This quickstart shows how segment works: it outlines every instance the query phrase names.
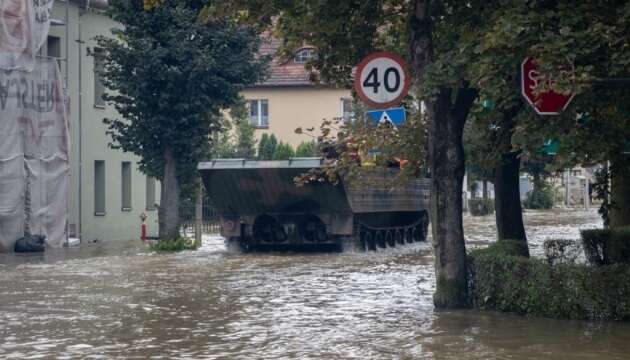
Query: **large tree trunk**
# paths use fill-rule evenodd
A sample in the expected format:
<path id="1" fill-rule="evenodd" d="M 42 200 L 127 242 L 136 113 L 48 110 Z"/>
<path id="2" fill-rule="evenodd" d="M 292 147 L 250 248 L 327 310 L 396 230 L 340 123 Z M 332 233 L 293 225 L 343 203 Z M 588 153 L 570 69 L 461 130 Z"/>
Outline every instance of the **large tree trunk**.
<path id="1" fill-rule="evenodd" d="M 625 163 L 613 163 L 613 175 L 611 179 L 611 199 L 614 206 L 611 208 L 609 216 L 610 222 L 610 227 L 612 228 L 630 225 L 630 167 Z"/>
<path id="2" fill-rule="evenodd" d="M 496 222 L 499 241 L 506 240 L 513 240 L 519 242 L 522 246 L 518 247 L 519 254 L 524 256 L 529 257 L 526 235 L 523 222 L 522 211 L 520 196 L 519 178 L 520 160 L 517 152 L 509 152 L 501 156 L 501 162 L 495 170 L 495 202 Z"/>
<path id="3" fill-rule="evenodd" d="M 164 174 L 161 186 L 161 197 L 159 211 L 158 215 L 159 219 L 159 234 L 160 240 L 174 239 L 179 237 L 179 213 L 180 191 L 177 175 L 177 161 L 174 157 L 171 149 L 166 149 L 164 153 Z"/>
<path id="4" fill-rule="evenodd" d="M 464 173 L 464 155 L 462 142 L 463 130 L 466 118 L 477 92 L 464 86 L 457 93 L 454 105 L 451 105 L 451 89 L 442 87 L 435 97 L 425 102 L 426 112 L 429 124 L 429 153 L 432 178 L 431 200 L 432 243 L 434 251 L 437 284 L 434 299 L 435 306 L 439 308 L 453 308 L 468 306 L 467 265 L 462 220 L 462 189 Z M 434 60 L 432 29 L 429 1 L 414 0 L 410 20 L 410 51 L 413 69 L 416 75 L 416 81 L 421 81 L 426 69 Z"/>
<path id="5" fill-rule="evenodd" d="M 435 306 L 439 308 L 454 308 L 468 306 L 467 272 L 466 255 L 462 219 L 462 187 L 465 168 L 462 138 L 465 119 L 449 110 L 450 96 L 441 96 L 435 103 L 427 106 L 427 112 L 430 120 L 429 135 L 429 147 L 430 165 L 432 177 L 431 200 L 432 241 L 434 252 L 437 284 L 434 300 Z"/>

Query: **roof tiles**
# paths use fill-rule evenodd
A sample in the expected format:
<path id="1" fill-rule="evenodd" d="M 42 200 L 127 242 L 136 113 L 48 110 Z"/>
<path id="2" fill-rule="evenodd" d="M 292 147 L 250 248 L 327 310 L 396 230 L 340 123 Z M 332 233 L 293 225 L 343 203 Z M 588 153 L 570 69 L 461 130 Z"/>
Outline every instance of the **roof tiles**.
<path id="1" fill-rule="evenodd" d="M 273 37 L 264 35 L 260 50 L 261 55 L 272 55 L 273 58 L 270 64 L 268 76 L 263 82 L 256 85 L 258 87 L 271 87 L 294 86 L 315 86 L 315 84 L 311 79 L 309 71 L 305 68 L 304 64 L 295 63 L 293 58 L 287 60 L 276 55 L 281 45 L 281 41 Z"/>

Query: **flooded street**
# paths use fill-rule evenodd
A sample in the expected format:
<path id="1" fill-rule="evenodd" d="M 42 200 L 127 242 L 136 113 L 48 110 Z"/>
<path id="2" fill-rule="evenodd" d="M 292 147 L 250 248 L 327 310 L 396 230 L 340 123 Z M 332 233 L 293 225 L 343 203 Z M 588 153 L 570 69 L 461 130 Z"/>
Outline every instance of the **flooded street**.
<path id="1" fill-rule="evenodd" d="M 174 254 L 157 254 L 149 251 L 139 242 L 90 244 L 37 256 L 0 255 L 0 359 L 75 358 L 295 359 L 627 359 L 630 352 L 630 324 L 577 322 L 525 318 L 502 314 L 467 311 L 435 312 L 432 303 L 434 280 L 430 243 L 414 244 L 379 252 L 330 254 L 234 254 L 226 252 L 220 239 L 213 239 L 197 251 Z M 551 212 L 527 212 L 525 218 L 532 254 L 541 255 L 542 241 L 548 238 L 579 238 L 579 229 L 602 226 L 596 211 L 555 211 Z M 465 216 L 465 228 L 469 246 L 480 246 L 494 239 L 494 217 L 473 218 Z"/>

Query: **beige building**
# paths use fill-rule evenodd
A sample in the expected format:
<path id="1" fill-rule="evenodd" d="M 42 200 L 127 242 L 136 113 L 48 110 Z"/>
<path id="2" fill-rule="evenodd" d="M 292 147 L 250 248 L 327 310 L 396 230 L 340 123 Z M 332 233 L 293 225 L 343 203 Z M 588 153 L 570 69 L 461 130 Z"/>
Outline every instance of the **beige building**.
<path id="1" fill-rule="evenodd" d="M 274 134 L 281 141 L 287 142 L 296 147 L 300 142 L 313 140 L 307 135 L 295 133 L 295 129 L 301 127 L 305 129 L 313 127 L 318 130 L 324 119 L 331 120 L 338 118 L 344 118 L 348 119 L 354 116 L 352 112 L 352 98 L 350 90 L 333 88 L 317 85 L 311 81 L 309 75 L 304 65 L 314 54 L 313 47 L 304 47 L 296 52 L 294 57 L 290 59 L 282 59 L 276 58 L 272 61 L 269 75 L 266 81 L 256 86 L 243 91 L 243 96 L 248 100 L 251 123 L 256 127 L 256 134 L 258 138 L 264 133 Z M 275 40 L 264 41 L 261 51 L 264 54 L 275 54 L 279 46 L 279 41 Z"/>

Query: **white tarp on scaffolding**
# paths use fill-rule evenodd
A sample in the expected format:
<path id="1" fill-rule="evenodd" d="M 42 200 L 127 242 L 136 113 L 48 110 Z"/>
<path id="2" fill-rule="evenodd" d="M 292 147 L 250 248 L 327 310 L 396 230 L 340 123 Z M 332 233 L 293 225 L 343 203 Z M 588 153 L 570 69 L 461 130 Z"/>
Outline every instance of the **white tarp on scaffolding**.
<path id="1" fill-rule="evenodd" d="M 50 14 L 55 0 L 0 0 L 0 69 L 9 70 L 32 70 L 35 65 L 37 52 L 47 38 L 50 26 Z"/>
<path id="2" fill-rule="evenodd" d="M 33 71 L 0 71 L 0 252 L 12 251 L 15 241 L 24 235 L 25 230 L 30 230 L 31 234 L 45 235 L 49 246 L 61 246 L 66 237 L 69 174 L 68 151 L 69 144 L 67 119 L 61 78 L 57 62 L 52 59 L 37 58 Z"/>

